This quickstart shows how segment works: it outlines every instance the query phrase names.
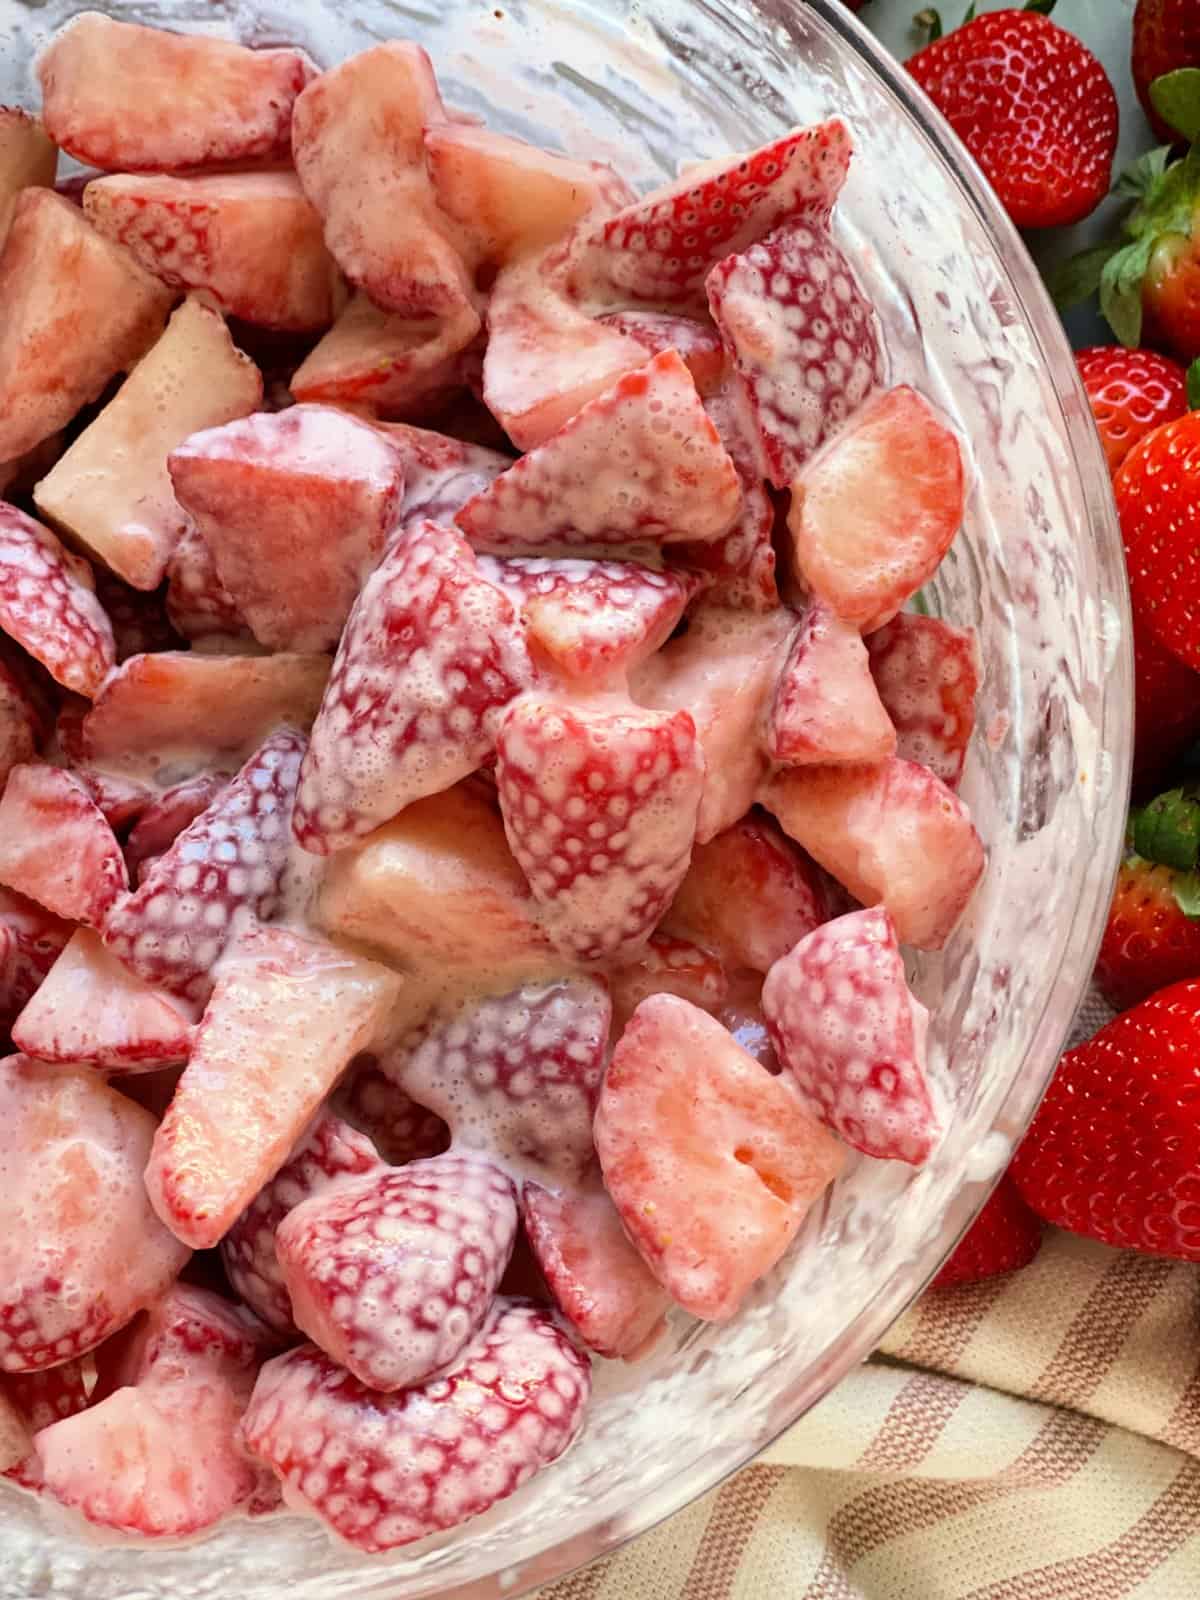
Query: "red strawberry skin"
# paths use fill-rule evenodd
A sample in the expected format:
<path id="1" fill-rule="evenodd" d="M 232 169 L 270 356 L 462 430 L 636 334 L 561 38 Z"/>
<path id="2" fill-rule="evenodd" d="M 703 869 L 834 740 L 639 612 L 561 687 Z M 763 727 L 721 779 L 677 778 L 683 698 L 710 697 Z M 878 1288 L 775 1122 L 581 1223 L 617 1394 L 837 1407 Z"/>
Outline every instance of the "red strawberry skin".
<path id="1" fill-rule="evenodd" d="M 1182 416 L 1188 409 L 1186 371 L 1176 362 L 1153 351 L 1115 346 L 1095 346 L 1078 351 L 1075 358 L 1089 399 L 1111 473 L 1115 473 L 1135 445 L 1158 426 Z"/>
<path id="2" fill-rule="evenodd" d="M 1200 633 L 1194 624 L 1200 601 L 1200 413 L 1191 412 L 1157 429 L 1134 448 L 1117 474 L 1114 485 L 1123 538 L 1135 621 L 1146 626 L 1167 649 L 1192 670 L 1200 669 Z"/>
<path id="3" fill-rule="evenodd" d="M 1009 1176 L 1005 1175 L 993 1191 L 980 1213 L 932 1283 L 931 1288 L 942 1288 L 981 1280 L 1014 1271 L 1029 1264 L 1037 1254 L 1041 1244 L 1042 1226 L 1038 1218 L 1022 1198 L 1020 1191 Z"/>
<path id="4" fill-rule="evenodd" d="M 1157 639 L 1148 626 L 1135 617 L 1132 632 L 1134 667 L 1134 791 L 1144 791 L 1166 775 L 1171 764 L 1189 742 L 1200 736 L 1200 673 L 1186 665 Z"/>
<path id="5" fill-rule="evenodd" d="M 1135 1005 L 1155 991 L 1187 978 L 1200 977 L 1200 918 L 1188 917 L 1178 903 L 1174 890 L 1178 875 L 1173 868 L 1132 857 L 1121 866 L 1096 966 L 1095 978 L 1106 997 L 1119 1011 Z"/>
<path id="6" fill-rule="evenodd" d="M 1046 1221 L 1111 1245 L 1189 1261 L 1200 1261 L 1200 1209 L 1194 1201 L 1200 1158 L 1200 980 L 1189 979 L 1162 990 L 1110 1022 L 1094 1038 L 1064 1054 L 1046 1096 L 1014 1159 L 1011 1172 L 1027 1203 Z"/>
<path id="7" fill-rule="evenodd" d="M 1166 73 L 1183 68 L 1200 66 L 1200 12 L 1192 0 L 1138 0 L 1133 22 L 1131 68 L 1137 94 L 1157 137 L 1164 142 L 1174 142 L 1180 136 L 1155 113 L 1148 90 L 1154 79 Z"/>
<path id="8" fill-rule="evenodd" d="M 95 597 L 90 566 L 67 552 L 51 532 L 13 506 L 0 501 L 0 632 L 7 633 L 33 655 L 62 687 L 93 698 L 116 659 L 111 623 Z"/>
<path id="9" fill-rule="evenodd" d="M 1156 242 L 1142 282 L 1143 338 L 1147 343 L 1163 348 L 1186 365 L 1200 355 L 1200 218 L 1193 212 L 1189 231 L 1166 231 Z"/>
<path id="10" fill-rule="evenodd" d="M 1089 215 L 1108 193 L 1118 133 L 1118 101 L 1103 67 L 1079 39 L 1039 13 L 1006 9 L 981 15 L 925 47 L 909 60 L 908 67 L 982 167 L 1012 219 L 1019 227 L 1036 228 L 1076 222 Z"/>

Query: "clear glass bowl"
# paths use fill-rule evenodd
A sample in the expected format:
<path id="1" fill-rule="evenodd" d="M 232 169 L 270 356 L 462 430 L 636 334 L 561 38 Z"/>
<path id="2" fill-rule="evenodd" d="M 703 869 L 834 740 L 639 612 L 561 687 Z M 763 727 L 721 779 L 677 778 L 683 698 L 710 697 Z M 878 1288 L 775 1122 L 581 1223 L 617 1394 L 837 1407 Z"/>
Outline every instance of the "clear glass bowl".
<path id="1" fill-rule="evenodd" d="M 1131 671 L 1123 562 L 1105 466 L 1063 332 L 1022 245 L 969 158 L 914 86 L 835 0 L 436 0 L 247 0 L 133 0 L 110 7 L 119 17 L 228 33 L 253 43 L 301 42 L 326 64 L 386 37 L 415 36 L 431 50 L 450 101 L 537 142 L 612 161 L 635 182 L 657 183 L 684 162 L 755 144 L 833 111 L 849 119 L 859 147 L 836 227 L 882 312 L 895 380 L 914 380 L 956 416 L 973 449 L 976 483 L 966 526 L 936 580 L 934 604 L 948 617 L 978 628 L 986 665 L 978 734 L 964 788 L 990 852 L 989 875 L 946 951 L 914 963 L 914 983 L 933 1013 L 933 1064 L 950 1131 L 925 1170 L 855 1161 L 779 1269 L 728 1327 L 678 1322 L 665 1346 L 643 1367 L 604 1367 L 586 1435 L 566 1458 L 484 1518 L 411 1551 L 368 1561 L 331 1543 L 316 1524 L 291 1517 L 230 1525 L 193 1546 L 168 1550 L 95 1547 L 17 1490 L 4 1491 L 0 1594 L 13 1600 L 190 1600 L 222 1593 L 246 1600 L 512 1596 L 601 1554 L 680 1508 L 751 1458 L 862 1359 L 932 1274 L 984 1199 L 1040 1096 L 1088 977 L 1120 847 L 1130 757 Z M 0 100 L 33 101 L 29 64 L 35 48 L 77 5 L 0 0 Z"/>

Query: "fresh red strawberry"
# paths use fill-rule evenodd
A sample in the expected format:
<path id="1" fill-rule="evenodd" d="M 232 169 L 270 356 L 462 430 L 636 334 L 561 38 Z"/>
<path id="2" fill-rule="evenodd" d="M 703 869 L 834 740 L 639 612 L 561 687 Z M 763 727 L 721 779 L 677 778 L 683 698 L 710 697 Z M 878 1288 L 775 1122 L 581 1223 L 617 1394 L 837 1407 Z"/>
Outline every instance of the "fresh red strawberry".
<path id="1" fill-rule="evenodd" d="M 220 581 L 211 551 L 197 528 L 190 522 L 185 528 L 167 563 L 167 612 L 173 627 L 186 640 L 196 640 L 218 636 L 229 639 L 252 639 L 250 628 Z"/>
<path id="2" fill-rule="evenodd" d="M 840 620 L 826 605 L 819 603 L 812 607 L 798 630 L 780 677 L 766 721 L 764 740 L 767 754 L 776 765 L 793 766 L 820 763 L 873 762 L 885 760 L 897 750 L 897 735 L 872 676 L 868 653 L 857 628 Z"/>
<path id="3" fill-rule="evenodd" d="M 466 1003 L 450 1013 L 438 1015 L 396 1054 L 383 1057 L 382 1068 L 413 1100 L 439 1114 L 450 1127 L 454 1150 L 477 1149 L 505 1163 L 531 1161 L 564 1180 L 580 1177 L 592 1158 L 592 1120 L 604 1070 L 612 1009 L 605 985 L 587 976 L 529 985 Z"/>
<path id="4" fill-rule="evenodd" d="M 14 1045 L 28 1055 L 44 1061 L 93 1065 L 112 1075 L 145 1072 L 186 1060 L 191 1046 L 193 1017 L 173 998 L 144 984 L 111 955 L 94 933 L 82 928 L 77 931 L 11 1029 Z"/>
<path id="5" fill-rule="evenodd" d="M 1095 970 L 1095 979 L 1114 1008 L 1125 1010 L 1157 990 L 1185 978 L 1200 977 L 1200 908 L 1196 872 L 1200 854 L 1200 805 L 1191 789 L 1176 789 L 1164 793 L 1130 816 L 1128 849 L 1118 877 Z"/>
<path id="6" fill-rule="evenodd" d="M 850 136 L 843 122 L 835 120 L 809 128 L 794 130 L 760 149 L 717 161 L 639 199 L 614 216 L 582 230 L 571 247 L 572 281 L 583 299 L 612 303 L 631 299 L 669 304 L 685 310 L 702 307 L 705 278 L 714 264 L 742 250 L 794 215 L 826 221 L 845 178 L 851 152 Z"/>
<path id="7" fill-rule="evenodd" d="M 67 920 L 101 926 L 113 902 L 128 889 L 127 868 L 114 832 L 81 783 L 73 775 L 50 766 L 31 765 L 14 768 L 0 799 L 0 881 Z"/>
<path id="8" fill-rule="evenodd" d="M 214 1246 L 281 1166 L 349 1061 L 372 1042 L 396 1000 L 401 979 L 375 963 L 322 942 L 277 929 L 252 926 L 233 941 L 216 976 L 214 991 L 198 1027 L 187 1067 L 156 1136 L 145 1182 L 154 1206 L 174 1231 L 200 1249 Z M 297 1007 L 303 1009 L 304 1027 L 296 1030 Z"/>
<path id="9" fill-rule="evenodd" d="M 786 1077 L 772 1078 L 708 1014 L 672 995 L 657 995 L 642 1003 L 618 1042 L 607 1073 L 596 1116 L 595 1140 L 606 1185 L 628 1234 L 660 1282 L 680 1305 L 705 1321 L 732 1317 L 752 1284 L 779 1261 L 811 1205 L 842 1167 L 841 1149 L 807 1111 L 796 1088 Z"/>
<path id="10" fill-rule="evenodd" d="M 1179 133 L 1156 110 L 1151 95 L 1151 86 L 1158 77 L 1183 69 L 1200 67 L 1200 18 L 1189 0 L 1137 0 L 1133 23 L 1131 68 L 1136 92 L 1157 137 L 1166 144 L 1179 139 Z"/>
<path id="11" fill-rule="evenodd" d="M 1117 346 L 1092 347 L 1076 352 L 1076 360 L 1090 402 L 1110 470 L 1114 475 L 1134 445 L 1157 427 L 1182 415 L 1189 409 L 1186 371 L 1174 361 L 1150 351 Z"/>
<path id="12" fill-rule="evenodd" d="M 597 319 L 603 325 L 643 346 L 652 357 L 674 349 L 686 364 L 699 393 L 706 398 L 719 388 L 726 371 L 726 357 L 719 333 L 710 323 L 694 318 L 653 311 L 640 310 L 608 313 Z"/>
<path id="13" fill-rule="evenodd" d="M 534 660 L 546 662 L 571 681 L 594 688 L 606 687 L 658 650 L 671 635 L 702 581 L 688 574 L 656 571 L 639 563 L 577 559 L 503 558 L 484 556 L 479 559 L 480 572 L 509 595 L 526 624 Z"/>
<path id="14" fill-rule="evenodd" d="M 0 793 L 13 768 L 33 761 L 40 740 L 39 720 L 22 676 L 0 655 Z"/>
<path id="15" fill-rule="evenodd" d="M 266 921 L 278 911 L 280 889 L 290 843 L 289 819 L 305 744 L 301 735 L 285 730 L 271 736 L 216 798 L 145 872 L 138 887 L 113 907 L 103 926 L 104 943 L 137 977 L 190 999 L 203 1001 L 212 989 L 212 971 L 239 921 L 249 912 Z"/>
<path id="16" fill-rule="evenodd" d="M 1194 607 L 1200 603 L 1200 583 L 1196 576 L 1196 554 L 1200 540 L 1197 489 L 1200 484 L 1200 413 L 1190 412 L 1144 438 L 1127 457 L 1114 482 L 1135 618 L 1188 667 L 1200 670 L 1200 642 L 1193 626 Z"/>
<path id="17" fill-rule="evenodd" d="M 289 157 L 293 100 L 316 71 L 304 53 L 290 49 L 251 50 L 223 39 L 181 34 L 117 21 L 96 12 L 86 12 L 58 32 L 38 60 L 46 129 L 57 144 L 82 163 L 105 170 L 166 171 L 241 162 L 272 163 Z"/>
<path id="18" fill-rule="evenodd" d="M 1135 793 L 1151 791 L 1156 784 L 1168 780 L 1180 753 L 1200 735 L 1200 676 L 1160 643 L 1148 626 L 1135 617 L 1132 629 L 1134 668 L 1134 766 L 1133 779 Z"/>
<path id="19" fill-rule="evenodd" d="M 531 1181 L 523 1186 L 521 1205 L 525 1230 L 538 1265 L 560 1310 L 589 1348 L 610 1359 L 635 1360 L 648 1353 L 664 1330 L 669 1297 L 631 1244 L 595 1168 L 586 1185 L 555 1193 Z"/>
<path id="20" fill-rule="evenodd" d="M 202 291 L 222 312 L 257 326 L 299 332 L 321 331 L 332 323 L 337 295 L 337 272 L 323 244 L 320 220 L 291 171 L 280 170 L 183 176 L 113 174 L 92 181 L 84 192 L 84 214 L 104 237 L 124 247 L 144 269 L 174 289 Z"/>
<path id="21" fill-rule="evenodd" d="M 761 799 L 787 833 L 864 905 L 882 903 L 892 916 L 900 942 L 924 949 L 939 949 L 947 942 L 973 893 L 985 866 L 984 849 L 964 804 L 937 778 L 923 766 L 895 757 L 878 765 L 792 769 L 775 775 L 763 788 Z"/>
<path id="22" fill-rule="evenodd" d="M 441 1117 L 412 1099 L 383 1069 L 377 1054 L 365 1053 L 352 1063 L 331 1101 L 332 1108 L 353 1127 L 368 1137 L 385 1160 L 392 1165 L 402 1165 L 413 1160 L 423 1160 L 443 1153 L 450 1145 L 450 1131 Z"/>
<path id="23" fill-rule="evenodd" d="M 183 642 L 172 626 L 166 611 L 165 592 L 161 589 L 149 592 L 133 588 L 102 566 L 95 571 L 96 595 L 110 621 L 113 631 L 116 661 L 119 666 L 133 656 L 179 648 Z"/>
<path id="24" fill-rule="evenodd" d="M 115 648 L 111 625 L 94 593 L 92 575 L 87 563 L 67 552 L 51 532 L 13 506 L 0 501 L 0 630 L 16 641 L 64 687 L 92 699 L 115 662 Z"/>
<path id="25" fill-rule="evenodd" d="M 743 387 L 762 442 L 767 475 L 775 487 L 786 487 L 821 443 L 841 426 L 884 376 L 884 354 L 875 312 L 856 281 L 849 263 L 826 229 L 823 219 L 805 218 L 790 222 L 740 253 L 718 262 L 706 282 L 710 308 L 732 360 L 734 373 Z"/>
<path id="26" fill-rule="evenodd" d="M 779 1059 L 791 1071 L 813 1113 L 848 1144 L 876 1158 L 924 1164 L 942 1132 L 931 1100 L 924 1059 L 929 1012 L 908 991 L 894 925 L 886 910 L 878 907 L 841 916 L 803 939 L 771 968 L 762 987 L 762 1006 Z"/>
<path id="27" fill-rule="evenodd" d="M 137 818 L 125 843 L 124 852 L 132 883 L 140 884 L 150 864 L 166 851 L 182 831 L 211 806 L 227 785 L 232 773 L 202 773 L 183 781 L 157 796 Z"/>
<path id="28" fill-rule="evenodd" d="M 502 552 L 538 549 L 547 545 L 600 545 L 718 539 L 730 529 L 741 505 L 737 472 L 705 411 L 683 360 L 670 350 L 622 379 L 610 390 L 589 401 L 558 433 L 524 456 L 458 512 L 455 521 L 477 548 Z M 604 487 L 613 472 L 621 476 L 620 492 Z"/>
<path id="29" fill-rule="evenodd" d="M 665 993 L 676 995 L 713 1014 L 717 1014 L 728 994 L 729 978 L 720 957 L 688 939 L 659 930 L 652 935 L 643 953 L 633 962 L 610 971 L 609 978 L 612 996 L 613 1029 L 620 1034 L 641 1002 L 652 994 Z"/>
<path id="30" fill-rule="evenodd" d="M 163 1293 L 186 1263 L 188 1252 L 153 1215 L 142 1178 L 155 1127 L 153 1117 L 91 1073 L 49 1066 L 15 1055 L 0 1064 L 0 1151 L 7 1176 L 0 1212 L 0 1364 L 4 1372 L 37 1371 L 89 1352 Z"/>
<path id="31" fill-rule="evenodd" d="M 48 190 L 32 187 L 18 194 L 0 265 L 0 302 L 6 310 L 0 330 L 0 462 L 20 457 L 66 425 L 84 405 L 96 399 L 116 372 L 129 370 L 160 335 L 173 298 L 169 290 L 90 226 L 78 208 Z"/>
<path id="32" fill-rule="evenodd" d="M 405 526 L 423 520 L 449 524 L 457 510 L 511 465 L 511 458 L 491 449 L 406 424 L 376 424 L 400 453 L 404 468 L 404 495 L 400 511 L 400 523 Z"/>
<path id="33" fill-rule="evenodd" d="M 368 1554 L 399 1547 L 472 1518 L 506 1497 L 569 1447 L 582 1427 L 592 1381 L 588 1361 L 546 1311 L 520 1300 L 498 1300 L 480 1332 L 449 1371 L 425 1384 L 390 1395 L 375 1394 L 309 1344 L 265 1364 L 242 1426 L 247 1447 L 273 1468 L 286 1487 L 345 1540 Z"/>
<path id="34" fill-rule="evenodd" d="M 711 840 L 694 848 L 689 869 L 664 920 L 664 927 L 681 932 L 719 954 L 730 972 L 745 967 L 763 974 L 796 943 L 820 926 L 829 915 L 824 886 L 816 868 L 765 813 L 752 812 Z"/>
<path id="35" fill-rule="evenodd" d="M 532 671 L 519 622 L 510 600 L 481 574 L 470 546 L 458 531 L 423 521 L 395 540 L 363 588 L 346 624 L 302 772 L 294 820 L 295 837 L 306 850 L 325 855 L 345 847 L 417 799 L 440 792 L 474 771 L 492 749 L 498 713 L 531 681 Z"/>
<path id="36" fill-rule="evenodd" d="M 897 733 L 896 753 L 904 759 L 925 765 L 951 789 L 958 788 L 974 727 L 976 703 L 982 668 L 978 642 L 972 629 L 955 627 L 934 617 L 902 612 L 865 640 L 879 697 Z"/>
<path id="37" fill-rule="evenodd" d="M 1017 1270 L 1027 1265 L 1034 1259 L 1041 1245 L 1042 1229 L 1040 1221 L 1024 1200 L 1012 1179 L 1006 1173 L 992 1192 L 981 1211 L 930 1285 L 934 1289 L 975 1282 Z"/>
<path id="38" fill-rule="evenodd" d="M 72 935 L 74 928 L 36 903 L 0 886 L 0 1036 L 4 1036 L 35 993 Z"/>
<path id="39" fill-rule="evenodd" d="M 1200 981 L 1189 979 L 1161 990 L 1103 1027 L 1094 1037 L 1065 1054 L 1010 1170 L 1025 1200 L 1045 1221 L 1115 1246 L 1200 1262 L 1200 1234 L 1191 1196 L 1200 1159 L 1200 1131 L 1193 1110 L 1196 1051 L 1200 1046 Z"/>
<path id="40" fill-rule="evenodd" d="M 967 484 L 963 452 L 956 434 L 917 391 L 904 386 L 874 394 L 850 422 L 803 470 L 793 486 L 788 523 L 796 566 L 815 594 L 839 616 L 868 633 L 886 623 L 935 571 L 962 522 Z"/>
<path id="41" fill-rule="evenodd" d="M 452 1152 L 432 1159 L 343 1180 L 318 1192 L 290 1211 L 276 1231 L 276 1251 L 297 1324 L 316 1344 L 367 1387 L 384 1394 L 422 1383 L 456 1362 L 483 1324 L 510 1256 L 519 1220 L 513 1181 L 487 1159 Z"/>
<path id="42" fill-rule="evenodd" d="M 533 692 L 517 701 L 501 722 L 497 743 L 497 784 L 507 837 L 539 904 L 546 929 L 562 954 L 581 960 L 627 960 L 639 953 L 676 891 L 688 866 L 704 778 L 704 761 L 691 715 L 576 703 Z"/>
<path id="43" fill-rule="evenodd" d="M 371 1140 L 323 1108 L 279 1171 L 265 1185 L 220 1240 L 221 1261 L 233 1289 L 268 1327 L 289 1339 L 296 1336 L 291 1302 L 275 1247 L 276 1233 L 281 1223 L 297 1205 L 336 1182 L 382 1169 L 379 1155 Z"/>
<path id="44" fill-rule="evenodd" d="M 1015 224 L 1026 229 L 1078 222 L 1091 213 L 1108 194 L 1118 134 L 1118 101 L 1103 66 L 1078 38 L 1029 6 L 981 15 L 925 47 L 908 61 L 909 70 L 975 157 Z"/>
<path id="45" fill-rule="evenodd" d="M 46 134 L 42 123 L 23 109 L 11 106 L 0 106 L 0 251 L 6 240 L 17 195 L 26 187 L 53 187 L 59 151 Z"/>

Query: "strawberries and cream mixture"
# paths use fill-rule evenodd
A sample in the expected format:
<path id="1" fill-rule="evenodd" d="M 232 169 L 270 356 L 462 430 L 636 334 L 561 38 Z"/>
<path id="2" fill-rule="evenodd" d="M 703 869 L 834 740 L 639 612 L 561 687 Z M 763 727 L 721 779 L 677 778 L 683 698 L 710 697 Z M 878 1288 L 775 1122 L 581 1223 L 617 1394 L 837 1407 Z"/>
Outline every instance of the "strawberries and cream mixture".
<path id="1" fill-rule="evenodd" d="M 829 226 L 852 143 L 838 120 L 711 163 L 640 199 L 610 167 L 549 154 L 453 114 L 420 47 L 387 42 L 322 73 L 301 52 L 190 38 L 83 14 L 41 56 L 42 112 L 0 118 L 0 1026 L 14 1050 L 0 1066 L 0 1463 L 17 1482 L 118 1533 L 179 1539 L 235 1513 L 304 1509 L 363 1552 L 384 1551 L 471 1518 L 563 1453 L 585 1425 L 593 1357 L 634 1360 L 654 1346 L 670 1309 L 719 1322 L 780 1259 L 848 1152 L 920 1165 L 942 1133 L 924 1061 L 927 1012 L 908 990 L 901 947 L 941 948 L 977 886 L 985 854 L 957 788 L 972 727 L 980 666 L 971 633 L 903 607 L 936 570 L 962 520 L 968 475 L 957 434 L 913 387 L 889 387 L 878 321 Z M 90 170 L 54 190 L 58 149 Z"/>

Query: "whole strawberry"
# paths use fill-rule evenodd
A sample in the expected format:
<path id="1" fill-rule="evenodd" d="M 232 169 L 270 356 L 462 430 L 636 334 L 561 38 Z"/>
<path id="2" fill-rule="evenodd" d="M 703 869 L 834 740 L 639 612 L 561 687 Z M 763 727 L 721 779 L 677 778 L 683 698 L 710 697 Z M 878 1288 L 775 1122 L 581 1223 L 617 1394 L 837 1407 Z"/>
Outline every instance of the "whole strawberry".
<path id="1" fill-rule="evenodd" d="M 1091 347 L 1077 352 L 1076 361 L 1089 399 L 1111 473 L 1115 473 L 1135 444 L 1156 428 L 1188 411 L 1187 374 L 1179 364 L 1153 352 L 1116 345 Z"/>
<path id="2" fill-rule="evenodd" d="M 1196 620 L 1200 613 L 1200 412 L 1190 412 L 1150 433 L 1131 451 L 1115 477 L 1114 489 L 1123 537 L 1135 625 L 1145 626 L 1157 640 L 1192 670 L 1200 670 L 1200 631 Z"/>
<path id="3" fill-rule="evenodd" d="M 1200 1164 L 1200 980 L 1189 979 L 1160 991 L 1114 1020 L 1091 1040 L 1064 1054 L 1046 1096 L 1014 1159 L 1011 1172 L 1027 1203 L 1046 1221 L 1111 1245 L 1200 1262 L 1200 1208 L 1194 1199 Z"/>
<path id="4" fill-rule="evenodd" d="M 975 17 L 950 34 L 936 39 L 910 59 L 908 67 L 976 159 L 1014 222 L 1022 228 L 1037 228 L 1077 222 L 1094 210 L 1109 190 L 1118 129 L 1118 102 L 1102 65 L 1080 40 L 1044 16 L 1045 0 L 1029 0 L 1037 9 L 1006 9 Z"/>
<path id="5" fill-rule="evenodd" d="M 1158 137 L 1168 142 L 1179 136 L 1172 124 L 1158 113 L 1151 98 L 1150 86 L 1159 77 L 1177 70 L 1200 66 L 1200 9 L 1193 0 L 1138 0 L 1133 22 L 1131 68 L 1138 97 Z"/>
<path id="6" fill-rule="evenodd" d="M 1024 1200 L 1010 1176 L 1006 1174 L 995 1188 L 976 1219 L 930 1286 L 940 1288 L 981 1280 L 1017 1270 L 1032 1261 L 1041 1246 L 1042 1223 Z"/>
<path id="7" fill-rule="evenodd" d="M 1140 796 L 1150 792 L 1172 776 L 1172 768 L 1183 750 L 1200 736 L 1200 676 L 1160 643 L 1151 630 L 1135 616 L 1132 632 L 1134 667 L 1134 793 Z"/>
<path id="8" fill-rule="evenodd" d="M 1094 975 L 1106 998 L 1119 1010 L 1132 1006 L 1155 991 L 1184 978 L 1200 977 L 1200 879 L 1196 872 L 1200 833 L 1200 798 L 1193 790 L 1175 789 L 1160 796 L 1130 817 L 1129 849 L 1121 867 Z"/>

